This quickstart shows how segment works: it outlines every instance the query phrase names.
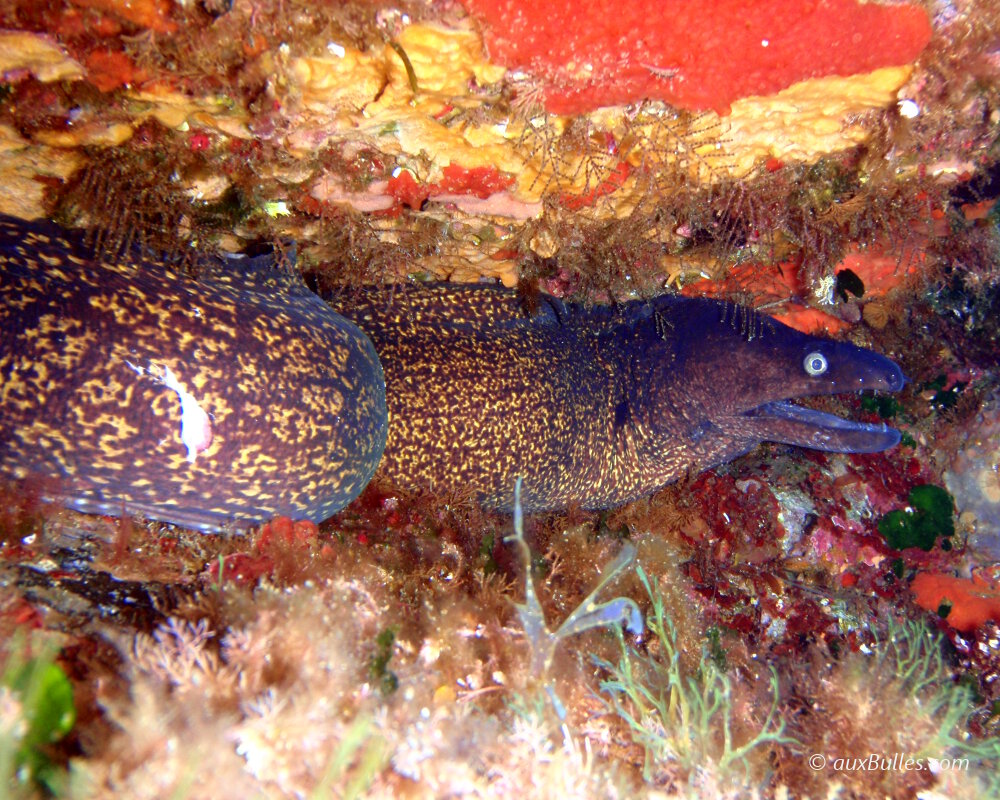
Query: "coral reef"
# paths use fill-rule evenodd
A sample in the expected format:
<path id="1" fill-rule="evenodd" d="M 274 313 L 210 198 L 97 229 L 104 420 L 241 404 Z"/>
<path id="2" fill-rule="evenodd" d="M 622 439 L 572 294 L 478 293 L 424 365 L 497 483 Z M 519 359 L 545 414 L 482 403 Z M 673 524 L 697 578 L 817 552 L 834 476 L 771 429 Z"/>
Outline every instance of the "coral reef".
<path id="1" fill-rule="evenodd" d="M 187 242 L 238 250 L 249 241 L 295 237 L 306 260 L 338 283 L 422 274 L 464 280 L 494 275 L 508 284 L 536 278 L 585 297 L 601 291 L 622 297 L 704 277 L 722 277 L 735 262 L 761 261 L 793 257 L 804 262 L 803 290 L 813 308 L 830 302 L 819 284 L 832 276 L 849 243 L 888 248 L 896 258 L 960 205 L 947 194 L 955 182 L 989 169 L 998 67 L 990 54 L 999 24 L 989 3 L 967 0 L 930 15 L 918 6 L 843 2 L 842 24 L 870 63 L 851 48 L 808 46 L 824 25 L 789 24 L 790 4 L 750 15 L 751 29 L 726 27 L 740 15 L 740 3 L 699 6 L 682 30 L 690 52 L 674 60 L 706 65 L 708 73 L 668 77 L 640 51 L 613 56 L 599 42 L 611 29 L 594 26 L 590 65 L 643 76 L 631 105 L 605 107 L 572 116 L 545 109 L 545 71 L 535 61 L 521 69 L 502 66 L 491 15 L 513 14 L 516 4 L 470 3 L 471 18 L 458 3 L 308 3 L 152 4 L 93 3 L 59 9 L 11 0 L 0 11 L 8 42 L 0 126 L 3 136 L 4 211 L 28 218 L 54 213 L 98 226 L 114 238 L 136 226 L 174 246 Z M 768 64 L 759 70 L 732 56 L 733 37 L 746 35 Z M 738 68 L 719 80 L 758 81 L 720 96 L 711 76 L 726 62 Z M 650 90 L 656 86 L 713 98 L 689 105 Z M 886 31 L 867 16 L 900 26 L 899 51 L 884 46 Z M 809 61 L 822 51 L 835 60 L 823 67 Z M 641 17 L 645 6 L 636 0 L 623 8 Z M 877 29 L 879 48 L 863 43 Z"/>

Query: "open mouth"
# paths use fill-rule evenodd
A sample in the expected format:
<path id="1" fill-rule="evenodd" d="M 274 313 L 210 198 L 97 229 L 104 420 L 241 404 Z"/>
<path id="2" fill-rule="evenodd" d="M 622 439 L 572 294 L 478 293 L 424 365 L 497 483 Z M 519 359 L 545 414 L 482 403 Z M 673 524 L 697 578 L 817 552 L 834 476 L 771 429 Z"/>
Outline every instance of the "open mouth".
<path id="1" fill-rule="evenodd" d="M 745 427 L 756 439 L 789 444 L 831 452 L 852 453 L 871 453 L 888 449 L 898 444 L 901 436 L 900 432 L 883 424 L 861 423 L 784 401 L 777 401 L 763 404 L 745 413 L 742 418 Z"/>

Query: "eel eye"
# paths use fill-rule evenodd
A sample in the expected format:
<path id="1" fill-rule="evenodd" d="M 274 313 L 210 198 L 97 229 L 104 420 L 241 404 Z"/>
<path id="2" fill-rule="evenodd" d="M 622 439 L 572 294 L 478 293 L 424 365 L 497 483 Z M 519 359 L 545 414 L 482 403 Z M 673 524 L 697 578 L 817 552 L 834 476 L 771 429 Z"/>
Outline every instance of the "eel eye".
<path id="1" fill-rule="evenodd" d="M 827 371 L 828 365 L 826 357 L 821 353 L 817 351 L 808 354 L 804 359 L 803 366 L 806 372 L 811 376 L 817 376 L 821 375 Z"/>

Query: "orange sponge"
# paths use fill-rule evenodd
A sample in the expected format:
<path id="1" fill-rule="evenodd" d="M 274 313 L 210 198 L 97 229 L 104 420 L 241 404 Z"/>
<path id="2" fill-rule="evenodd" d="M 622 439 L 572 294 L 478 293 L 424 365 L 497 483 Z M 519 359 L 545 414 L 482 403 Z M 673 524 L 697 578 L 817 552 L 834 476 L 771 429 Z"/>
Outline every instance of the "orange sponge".
<path id="1" fill-rule="evenodd" d="M 912 581 L 910 587 L 919 606 L 930 611 L 938 611 L 944 602 L 952 607 L 945 620 L 954 628 L 962 633 L 969 633 L 988 620 L 1000 620 L 1000 588 L 978 575 L 965 579 L 942 573 L 919 573 Z"/>

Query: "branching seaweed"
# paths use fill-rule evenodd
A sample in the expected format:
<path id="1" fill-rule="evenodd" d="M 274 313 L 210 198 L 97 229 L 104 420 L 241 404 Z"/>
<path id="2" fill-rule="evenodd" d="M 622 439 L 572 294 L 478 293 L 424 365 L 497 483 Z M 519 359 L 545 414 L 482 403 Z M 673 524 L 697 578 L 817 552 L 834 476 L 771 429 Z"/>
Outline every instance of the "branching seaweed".
<path id="1" fill-rule="evenodd" d="M 722 776 L 739 763 L 747 777 L 751 772 L 750 754 L 767 745 L 795 743 L 794 739 L 785 735 L 785 722 L 778 716 L 779 698 L 777 674 L 772 670 L 770 681 L 772 701 L 765 718 L 756 733 L 747 738 L 735 736 L 733 686 L 729 676 L 719 671 L 710 656 L 704 655 L 696 675 L 685 675 L 681 665 L 681 655 L 674 623 L 665 613 L 663 599 L 657 580 L 649 578 L 640 566 L 637 573 L 653 605 L 648 625 L 660 648 L 657 655 L 642 653 L 627 644 L 620 635 L 621 659 L 616 665 L 599 658 L 595 662 L 611 676 L 601 683 L 601 691 L 607 695 L 606 707 L 624 720 L 630 729 L 633 741 L 645 750 L 644 777 L 648 780 L 667 764 L 675 764 L 689 776 L 689 782 L 694 783 L 697 774 L 712 762 Z"/>
<path id="2" fill-rule="evenodd" d="M 924 622 L 905 620 L 898 622 L 890 620 L 886 641 L 875 643 L 878 653 L 874 671 L 892 676 L 904 693 L 914 698 L 928 719 L 936 721 L 936 730 L 915 755 L 940 759 L 946 753 L 960 759 L 968 759 L 988 768 L 995 776 L 997 761 L 1000 757 L 1000 739 L 973 740 L 967 735 L 965 723 L 973 708 L 970 687 L 950 681 L 951 668 L 946 664 L 939 636 L 933 634 Z"/>

